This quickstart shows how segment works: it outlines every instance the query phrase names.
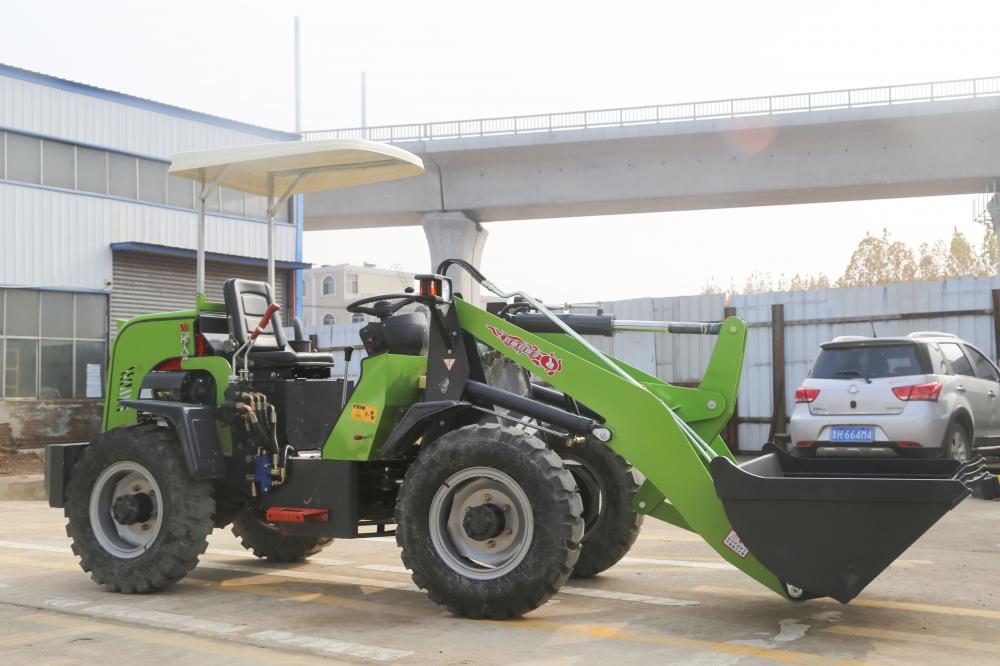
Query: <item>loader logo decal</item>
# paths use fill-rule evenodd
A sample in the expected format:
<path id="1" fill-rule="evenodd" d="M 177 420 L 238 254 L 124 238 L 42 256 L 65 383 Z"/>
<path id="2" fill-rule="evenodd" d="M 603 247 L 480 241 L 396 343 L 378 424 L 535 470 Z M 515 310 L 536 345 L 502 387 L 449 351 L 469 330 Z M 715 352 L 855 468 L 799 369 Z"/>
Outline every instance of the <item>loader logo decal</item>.
<path id="1" fill-rule="evenodd" d="M 487 329 L 505 345 L 518 354 L 526 356 L 530 359 L 532 363 L 542 369 L 547 375 L 551 376 L 563 370 L 562 360 L 549 352 L 545 352 L 535 345 L 529 343 L 517 336 L 510 334 L 487 323 Z"/>
<path id="2" fill-rule="evenodd" d="M 130 366 L 122 371 L 119 378 L 118 390 L 116 404 L 116 411 L 123 411 L 129 408 L 122 405 L 118 404 L 119 401 L 132 399 L 132 394 L 134 382 L 134 375 L 136 370 L 135 366 Z"/>

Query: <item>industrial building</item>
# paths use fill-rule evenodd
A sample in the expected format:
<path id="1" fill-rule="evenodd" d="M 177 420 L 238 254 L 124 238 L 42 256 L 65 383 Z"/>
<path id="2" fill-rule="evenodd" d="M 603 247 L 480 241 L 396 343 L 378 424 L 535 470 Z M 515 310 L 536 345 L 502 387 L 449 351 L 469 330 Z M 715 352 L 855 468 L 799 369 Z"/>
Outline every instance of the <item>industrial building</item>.
<path id="1" fill-rule="evenodd" d="M 263 128 L 0 64 L 0 374 L 0 444 L 30 445 L 88 439 L 98 426 L 107 346 L 117 321 L 145 312 L 189 308 L 195 297 L 196 192 L 194 183 L 167 174 L 170 156 L 181 151 L 299 139 L 296 134 Z M 267 240 L 264 198 L 221 188 L 207 201 L 207 296 L 221 300 L 222 281 L 229 277 L 265 279 Z M 295 270 L 302 268 L 302 202 L 294 200 L 280 213 L 276 231 L 277 300 L 297 312 Z"/>

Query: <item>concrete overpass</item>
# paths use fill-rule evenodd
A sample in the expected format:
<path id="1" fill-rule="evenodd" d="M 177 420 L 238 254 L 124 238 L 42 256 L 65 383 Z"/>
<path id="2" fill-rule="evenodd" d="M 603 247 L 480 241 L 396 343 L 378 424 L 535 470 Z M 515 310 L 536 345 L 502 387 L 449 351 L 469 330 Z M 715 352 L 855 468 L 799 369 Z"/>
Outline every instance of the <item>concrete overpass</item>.
<path id="1" fill-rule="evenodd" d="M 620 109 L 310 132 L 306 138 L 366 137 L 403 146 L 423 157 L 428 172 L 419 178 L 306 196 L 305 230 L 423 224 L 435 262 L 447 255 L 479 260 L 486 234 L 479 222 L 955 194 L 981 192 L 1000 175 L 1000 77 Z"/>

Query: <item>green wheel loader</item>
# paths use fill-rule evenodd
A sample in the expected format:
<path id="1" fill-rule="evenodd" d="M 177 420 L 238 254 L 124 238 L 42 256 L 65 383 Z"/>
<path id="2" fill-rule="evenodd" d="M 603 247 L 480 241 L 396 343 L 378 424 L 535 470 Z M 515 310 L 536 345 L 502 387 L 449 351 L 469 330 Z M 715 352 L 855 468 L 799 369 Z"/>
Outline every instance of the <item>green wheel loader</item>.
<path id="1" fill-rule="evenodd" d="M 74 552 L 96 582 L 116 592 L 152 592 L 174 584 L 196 566 L 211 530 L 229 526 L 253 554 L 281 562 L 302 560 L 336 539 L 394 535 L 415 583 L 452 612 L 474 618 L 515 618 L 543 604 L 571 575 L 594 576 L 623 558 L 646 515 L 698 534 L 728 562 L 777 594 L 795 602 L 825 595 L 847 603 L 986 476 L 982 460 L 804 460 L 769 446 L 761 456 L 739 466 L 719 435 L 735 409 L 748 327 L 738 317 L 710 323 L 620 321 L 606 315 L 555 314 L 526 292 L 506 293 L 462 260 L 447 260 L 407 291 L 358 300 L 347 309 L 371 318 L 359 336 L 367 353 L 356 385 L 334 370 L 334 358 L 301 339 L 287 339 L 273 291 L 273 255 L 269 283 L 229 279 L 222 304 L 204 297 L 204 206 L 199 219 L 198 297 L 191 310 L 144 315 L 119 323 L 110 358 L 102 433 L 91 444 L 50 446 L 46 471 L 50 505 L 64 508 Z M 271 218 L 279 202 L 296 193 L 404 177 L 422 172 L 420 159 L 397 148 L 360 141 L 323 141 L 243 147 L 178 155 L 170 172 L 198 180 L 202 201 L 219 185 L 266 195 Z M 675 387 L 598 351 L 586 338 L 625 331 L 717 337 L 704 378 L 696 388 Z M 452 291 L 448 271 L 464 271 L 504 302 L 487 312 Z"/>

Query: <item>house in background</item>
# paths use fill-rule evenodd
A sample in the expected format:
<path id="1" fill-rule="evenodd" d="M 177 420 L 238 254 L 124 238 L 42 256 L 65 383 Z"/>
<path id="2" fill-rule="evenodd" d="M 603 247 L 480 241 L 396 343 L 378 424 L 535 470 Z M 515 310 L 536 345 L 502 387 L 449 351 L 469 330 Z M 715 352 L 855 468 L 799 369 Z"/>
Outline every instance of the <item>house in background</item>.
<path id="1" fill-rule="evenodd" d="M 365 315 L 347 313 L 346 307 L 349 303 L 363 298 L 380 294 L 402 293 L 404 289 L 413 285 L 414 274 L 396 268 L 384 269 L 368 263 L 358 266 L 345 263 L 331 266 L 323 266 L 302 271 L 303 280 L 302 307 L 304 325 L 327 325 L 365 322 Z"/>

